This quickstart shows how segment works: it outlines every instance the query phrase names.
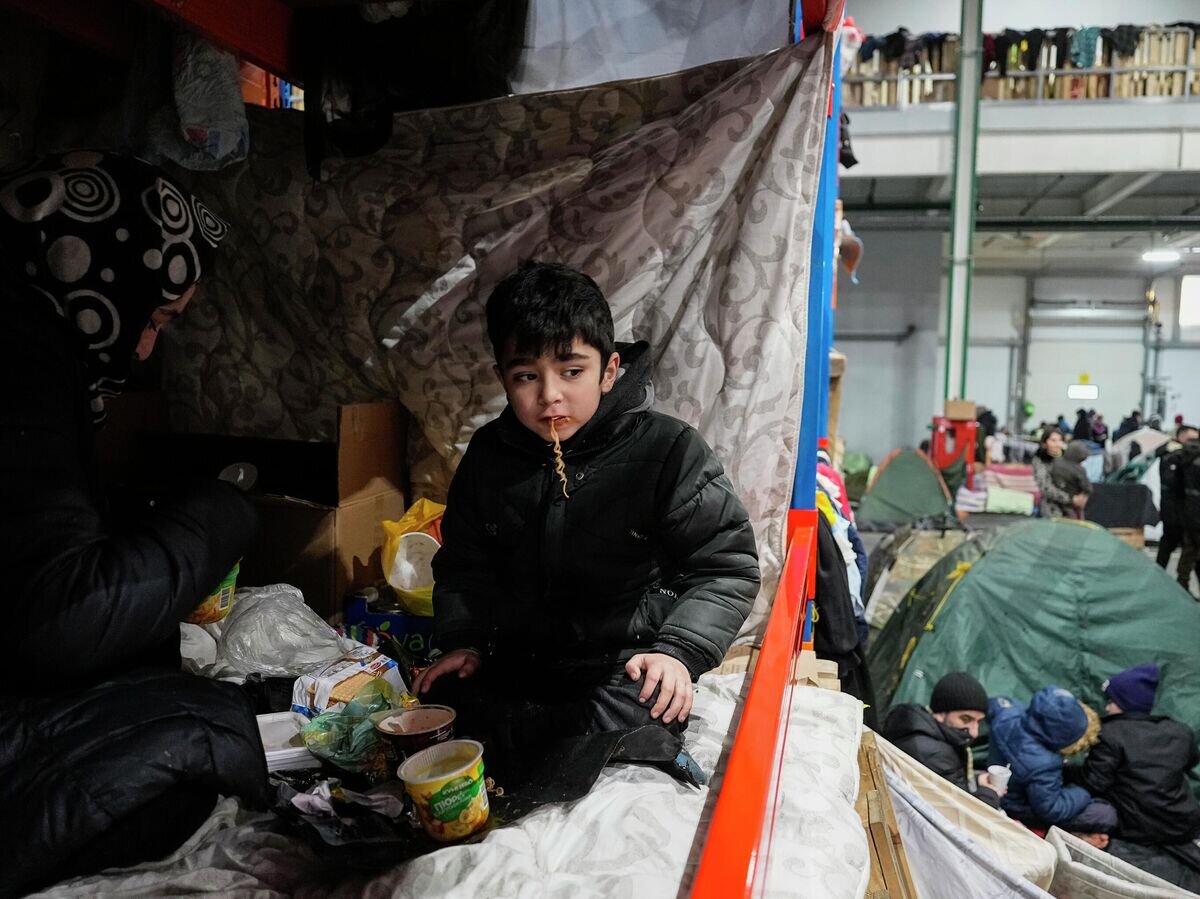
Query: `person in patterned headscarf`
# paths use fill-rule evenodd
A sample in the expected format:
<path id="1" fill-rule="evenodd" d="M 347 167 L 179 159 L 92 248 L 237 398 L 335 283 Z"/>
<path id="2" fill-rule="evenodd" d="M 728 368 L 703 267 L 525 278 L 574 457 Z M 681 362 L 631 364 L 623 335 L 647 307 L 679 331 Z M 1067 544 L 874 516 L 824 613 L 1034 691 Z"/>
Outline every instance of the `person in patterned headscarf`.
<path id="1" fill-rule="evenodd" d="M 229 226 L 155 168 L 139 159 L 97 152 L 79 151 L 40 161 L 6 181 L 0 193 L 0 265 L 8 282 L 22 289 L 21 301 L 51 311 L 74 329 L 87 374 L 89 403 L 94 420 L 103 421 L 105 397 L 119 393 L 135 357 L 144 360 L 152 351 L 160 329 L 184 311 Z"/>
<path id="2" fill-rule="evenodd" d="M 191 486 L 120 528 L 104 514 L 93 462 L 92 435 L 104 416 L 104 399 L 119 392 L 135 359 L 148 357 L 162 328 L 186 309 L 226 230 L 224 222 L 153 166 L 132 158 L 97 152 L 73 152 L 41 160 L 0 182 L 0 446 L 0 563 L 5 585 L 0 597 L 0 655 L 8 672 L 0 682 L 0 823 L 8 860 L 0 869 L 0 895 L 23 892 L 62 877 L 167 855 L 205 820 L 220 792 L 258 802 L 266 800 L 265 760 L 250 702 L 232 686 L 183 674 L 179 669 L 179 625 L 218 584 L 248 547 L 256 527 L 254 507 L 239 490 L 218 480 Z"/>

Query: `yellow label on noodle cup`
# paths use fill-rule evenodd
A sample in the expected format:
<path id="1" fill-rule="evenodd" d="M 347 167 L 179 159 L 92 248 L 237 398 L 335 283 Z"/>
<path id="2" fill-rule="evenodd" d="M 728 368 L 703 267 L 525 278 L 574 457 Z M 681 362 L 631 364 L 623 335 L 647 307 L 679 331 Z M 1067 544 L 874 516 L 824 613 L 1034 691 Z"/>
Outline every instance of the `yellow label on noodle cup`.
<path id="1" fill-rule="evenodd" d="M 468 740 L 454 740 L 425 749 L 409 758 L 400 768 L 398 773 L 415 805 L 422 824 L 428 834 L 436 840 L 448 842 L 464 838 L 484 827 L 489 815 L 489 804 L 485 786 L 481 743 Z"/>

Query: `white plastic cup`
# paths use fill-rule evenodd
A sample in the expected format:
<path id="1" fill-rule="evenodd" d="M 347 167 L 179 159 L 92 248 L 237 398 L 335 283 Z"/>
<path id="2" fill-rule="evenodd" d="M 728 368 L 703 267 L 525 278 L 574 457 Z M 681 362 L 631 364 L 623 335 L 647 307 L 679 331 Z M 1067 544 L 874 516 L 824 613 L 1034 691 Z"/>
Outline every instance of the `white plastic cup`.
<path id="1" fill-rule="evenodd" d="M 1009 780 L 1011 776 L 1011 771 L 1007 766 L 993 765 L 988 767 L 987 772 L 991 781 L 993 789 L 998 795 L 1002 796 L 1007 792 Z"/>

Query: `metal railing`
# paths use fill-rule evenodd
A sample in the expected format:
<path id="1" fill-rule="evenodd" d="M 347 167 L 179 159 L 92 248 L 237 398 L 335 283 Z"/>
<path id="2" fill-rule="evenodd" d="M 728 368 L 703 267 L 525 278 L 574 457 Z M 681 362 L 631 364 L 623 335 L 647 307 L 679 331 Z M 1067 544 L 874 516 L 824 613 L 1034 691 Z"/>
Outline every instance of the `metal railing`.
<path id="1" fill-rule="evenodd" d="M 788 551 L 767 628 L 728 760 L 691 893 L 691 899 L 746 899 L 760 893 L 765 883 L 789 719 L 794 666 L 801 649 L 811 648 L 811 604 L 815 587 L 817 528 L 816 511 L 791 511 L 788 520 Z"/>
<path id="2" fill-rule="evenodd" d="M 1039 52 L 1037 68 L 1022 69 L 1020 59 L 1010 62 L 1004 75 L 996 63 L 984 75 L 983 100 L 1049 103 L 1084 100 L 1165 99 L 1184 102 L 1200 99 L 1200 34 L 1189 28 L 1146 28 L 1133 55 L 1121 56 L 1113 48 L 1098 41 L 1094 66 L 1076 67 L 1058 59 L 1057 47 L 1045 43 Z M 879 50 L 867 61 L 858 60 L 843 80 L 843 101 L 846 106 L 861 108 L 896 108 L 955 100 L 955 73 L 935 70 L 927 57 L 907 67 L 883 59 Z M 1176 56 L 1186 47 L 1184 61 L 1150 61 L 1169 53 Z M 952 58 L 956 54 L 957 36 L 947 36 Z"/>

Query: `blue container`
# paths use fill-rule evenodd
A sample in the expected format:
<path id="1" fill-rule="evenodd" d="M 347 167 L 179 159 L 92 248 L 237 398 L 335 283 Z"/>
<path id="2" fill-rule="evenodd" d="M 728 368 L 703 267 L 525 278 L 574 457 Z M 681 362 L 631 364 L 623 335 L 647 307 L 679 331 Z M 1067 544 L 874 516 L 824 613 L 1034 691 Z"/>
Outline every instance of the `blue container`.
<path id="1" fill-rule="evenodd" d="M 428 657 L 433 650 L 433 617 L 415 616 L 397 611 L 372 611 L 368 595 L 360 593 L 349 598 L 344 609 L 343 621 L 345 633 L 353 639 L 371 645 L 365 632 L 356 634 L 356 629 L 369 630 L 391 636 L 408 652 L 418 658 Z"/>

